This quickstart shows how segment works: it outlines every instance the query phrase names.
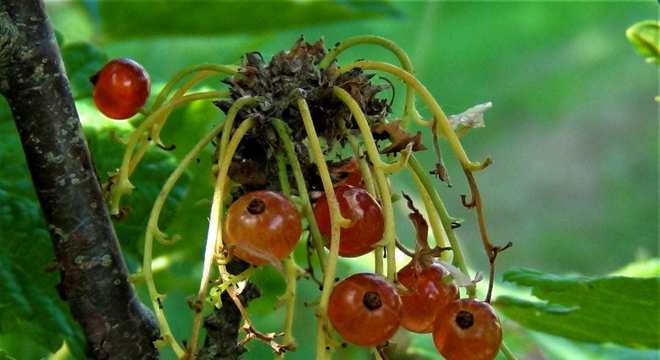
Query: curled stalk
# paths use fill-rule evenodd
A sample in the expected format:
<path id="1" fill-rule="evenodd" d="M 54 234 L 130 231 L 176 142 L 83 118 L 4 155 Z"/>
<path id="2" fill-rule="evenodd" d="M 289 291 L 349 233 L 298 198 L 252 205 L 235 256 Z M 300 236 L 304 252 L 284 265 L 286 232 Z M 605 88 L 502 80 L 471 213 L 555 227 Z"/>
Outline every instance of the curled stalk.
<path id="1" fill-rule="evenodd" d="M 335 279 L 336 267 L 338 258 L 340 229 L 342 225 L 348 225 L 348 220 L 342 217 L 337 200 L 330 175 L 321 146 L 307 103 L 304 98 L 299 98 L 297 103 L 307 135 L 309 143 L 309 147 L 312 154 L 320 175 L 330 211 L 331 232 L 330 249 L 326 264 L 323 281 L 323 288 L 319 305 L 317 311 L 318 320 L 317 343 L 317 359 L 326 359 L 326 345 L 328 338 L 329 326 L 329 321 L 327 317 L 327 309 L 330 295 Z"/>
<path id="2" fill-rule="evenodd" d="M 209 91 L 183 96 L 158 109 L 147 117 L 131 135 L 128 140 L 126 149 L 124 153 L 121 166 L 117 175 L 118 179 L 111 189 L 110 212 L 114 215 L 119 214 L 120 202 L 122 196 L 131 192 L 134 187 L 129 181 L 130 171 L 131 167 L 136 168 L 130 165 L 134 150 L 138 142 L 150 128 L 163 114 L 167 114 L 174 109 L 196 100 L 214 99 L 227 96 L 229 92 L 223 91 Z"/>
<path id="3" fill-rule="evenodd" d="M 429 222 L 438 248 L 445 248 L 450 246 L 449 240 L 446 232 L 439 218 L 438 212 L 434 206 L 428 191 L 426 189 L 420 179 L 414 171 L 411 171 L 416 186 L 424 204 Z M 443 251 L 440 255 L 441 260 L 451 261 L 451 255 L 449 251 Z"/>
<path id="4" fill-rule="evenodd" d="M 150 114 L 157 109 L 163 104 L 177 83 L 187 76 L 193 73 L 202 72 L 200 71 L 222 74 L 233 75 L 238 71 L 238 67 L 229 65 L 207 64 L 203 64 L 199 65 L 194 65 L 181 70 L 168 81 L 155 100 L 149 111 Z"/>
<path id="5" fill-rule="evenodd" d="M 185 95 L 188 90 L 198 83 L 214 75 L 221 74 L 234 74 L 237 70 L 236 66 L 217 65 L 209 64 L 207 65 L 196 65 L 182 70 L 169 81 L 159 94 L 157 98 L 149 111 L 142 113 L 145 115 L 150 115 L 161 106 L 175 85 L 187 75 L 194 73 L 194 77 L 182 85 L 175 93 L 169 101 L 173 102 Z M 160 138 L 160 133 L 166 120 L 174 109 L 174 108 L 159 115 L 158 119 L 152 124 L 148 135 L 145 133 L 144 137 L 139 140 L 140 146 L 135 156 L 132 157 L 129 167 L 129 177 L 142 159 L 149 147 L 151 141 L 153 141 L 160 147 L 165 149 L 167 148 L 162 142 Z"/>
<path id="6" fill-rule="evenodd" d="M 414 155 L 412 155 L 408 162 L 410 169 L 419 180 L 429 196 L 444 228 L 448 238 L 449 243 L 452 249 L 453 257 L 453 264 L 457 266 L 463 273 L 469 276 L 469 270 L 466 264 L 462 249 L 455 233 L 452 227 L 452 218 L 450 217 L 446 208 L 440 197 L 433 186 L 432 182 L 428 175 Z M 475 286 L 467 287 L 468 294 L 470 297 L 474 297 L 476 293 Z"/>
<path id="7" fill-rule="evenodd" d="M 333 94 L 339 98 L 350 110 L 360 130 L 367 152 L 370 161 L 373 165 L 373 170 L 380 193 L 383 207 L 384 219 L 385 224 L 383 238 L 381 242 L 387 248 L 387 276 L 389 280 L 396 281 L 396 265 L 395 252 L 396 248 L 394 222 L 394 215 L 390 190 L 383 168 L 386 166 L 381 159 L 366 118 L 359 105 L 348 92 L 339 87 L 333 87 Z"/>
<path id="8" fill-rule="evenodd" d="M 433 120 L 429 126 L 446 136 L 453 152 L 455 153 L 463 167 L 471 171 L 481 170 L 490 164 L 491 160 L 488 158 L 482 162 L 474 162 L 469 159 L 447 117 L 440 106 L 424 85 L 414 76 L 410 73 L 396 66 L 382 62 L 364 60 L 355 62 L 344 67 L 340 71 L 345 72 L 355 68 L 359 68 L 367 70 L 378 70 L 386 72 L 396 76 L 407 84 L 413 87 L 433 114 L 434 118 L 438 121 L 438 125 L 433 127 Z"/>
<path id="9" fill-rule="evenodd" d="M 297 271 L 298 267 L 295 261 L 293 252 L 283 261 L 286 280 L 286 289 L 284 294 L 280 297 L 280 301 L 286 305 L 286 312 L 284 328 L 284 335 L 282 345 L 288 349 L 293 349 L 297 346 L 293 333 L 293 329 L 295 309 L 297 285 Z M 276 156 L 278 167 L 278 176 L 281 186 L 282 192 L 287 198 L 291 198 L 291 189 L 287 172 L 285 155 L 279 152 Z"/>
<path id="10" fill-rule="evenodd" d="M 228 170 L 235 152 L 244 135 L 253 127 L 255 122 L 253 118 L 248 118 L 242 122 L 240 126 L 236 129 L 220 161 L 220 165 L 217 179 L 215 184 L 205 250 L 203 265 L 202 276 L 198 293 L 190 341 L 187 352 L 189 356 L 194 358 L 197 346 L 197 341 L 202 321 L 202 308 L 208 289 L 210 275 L 212 266 L 214 262 L 216 254 L 221 254 L 223 249 L 222 236 L 222 215 L 225 183 L 226 183 Z M 219 267 L 221 280 L 225 281 L 227 274 L 225 266 L 221 264 Z M 223 130 L 223 135 L 231 131 L 229 126 L 230 120 L 229 115 L 225 121 L 225 130 Z M 241 106 L 236 101 L 232 106 Z M 232 300 L 238 297 L 232 296 Z"/>
<path id="11" fill-rule="evenodd" d="M 494 283 L 495 271 L 495 262 L 498 254 L 512 246 L 512 243 L 510 242 L 503 246 L 494 246 L 490 240 L 488 234 L 483 206 L 483 201 L 473 173 L 468 170 L 464 170 L 471 191 L 472 199 L 468 202 L 465 196 L 462 196 L 462 201 L 465 206 L 469 208 L 474 208 L 476 212 L 482 243 L 489 260 L 489 278 L 487 294 L 485 298 L 485 302 L 490 302 Z"/>
<path id="12" fill-rule="evenodd" d="M 334 59 L 342 52 L 349 48 L 362 44 L 371 44 L 380 46 L 390 51 L 396 56 L 404 70 L 410 73 L 414 73 L 412 62 L 406 52 L 391 40 L 379 36 L 369 35 L 362 35 L 349 38 L 342 41 L 329 51 L 322 60 L 319 65 L 320 68 L 327 68 Z M 415 95 L 413 87 L 407 83 L 404 108 L 404 115 L 402 123 L 404 127 L 412 120 L 423 125 L 423 121 L 416 108 L 415 101 Z"/>
<path id="13" fill-rule="evenodd" d="M 170 102 L 175 101 L 185 95 L 188 90 L 198 83 L 209 77 L 217 74 L 217 72 L 203 70 L 196 73 L 194 77 L 182 85 L 175 93 L 170 100 Z M 164 149 L 169 148 L 163 144 L 160 138 L 160 134 L 165 122 L 174 109 L 172 109 L 161 116 L 153 125 L 150 132 L 150 138 L 160 147 Z M 143 145 L 148 147 L 148 142 Z M 141 159 L 140 157 L 137 162 Z"/>
<path id="14" fill-rule="evenodd" d="M 314 216 L 311 202 L 309 197 L 305 179 L 303 175 L 301 166 L 294 148 L 290 135 L 290 130 L 287 124 L 280 119 L 273 119 L 273 125 L 279 137 L 289 162 L 295 179 L 299 196 L 302 201 L 303 209 L 303 214 L 309 222 L 309 226 L 312 238 L 312 243 L 319 259 L 320 267 L 324 273 L 326 261 L 324 250 L 323 239 Z"/>
<path id="15" fill-rule="evenodd" d="M 187 167 L 222 130 L 224 124 L 217 125 L 202 139 L 196 144 L 182 160 L 177 167 L 171 174 L 163 186 L 152 208 L 146 229 L 142 272 L 154 310 L 160 326 L 161 336 L 165 342 L 172 347 L 177 357 L 181 358 L 185 353 L 172 334 L 162 306 L 162 297 L 157 291 L 152 272 L 152 264 L 153 242 L 154 236 L 159 237 L 163 237 L 163 233 L 159 230 L 158 225 L 159 216 L 170 192 Z"/>

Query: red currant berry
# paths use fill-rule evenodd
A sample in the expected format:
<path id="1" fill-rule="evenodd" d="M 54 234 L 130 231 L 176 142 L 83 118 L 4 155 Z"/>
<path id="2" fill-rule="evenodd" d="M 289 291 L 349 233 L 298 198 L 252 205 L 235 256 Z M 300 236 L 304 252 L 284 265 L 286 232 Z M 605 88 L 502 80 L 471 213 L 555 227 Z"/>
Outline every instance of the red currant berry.
<path id="1" fill-rule="evenodd" d="M 351 160 L 331 170 L 338 180 L 335 186 L 340 185 L 349 185 L 359 187 L 363 187 L 363 183 L 362 174 L 357 160 L 351 158 Z"/>
<path id="2" fill-rule="evenodd" d="M 383 235 L 384 227 L 384 221 L 381 207 L 375 199 L 363 188 L 346 185 L 340 185 L 334 188 L 342 216 L 351 222 L 349 227 L 340 229 L 340 238 L 339 255 L 346 257 L 356 257 L 372 251 L 376 243 L 380 241 Z M 331 234 L 331 224 L 327 199 L 324 194 L 314 205 L 314 215 L 322 235 L 329 239 Z"/>
<path id="3" fill-rule="evenodd" d="M 472 299 L 463 299 L 451 303 L 440 313 L 436 320 L 433 332 L 433 337 L 436 348 L 447 360 L 491 360 L 496 357 L 502 341 L 501 325 L 493 309 L 489 304 Z"/>
<path id="4" fill-rule="evenodd" d="M 97 74 L 92 77 L 92 82 L 94 83 L 93 98 L 98 109 L 106 116 L 113 119 L 126 119 L 131 117 L 136 114 L 145 103 L 148 97 L 150 90 L 150 79 L 148 74 L 140 64 L 130 59 L 120 58 L 108 62 Z"/>
<path id="5" fill-rule="evenodd" d="M 434 264 L 424 267 L 423 265 L 415 266 L 415 262 L 411 262 L 398 272 L 398 278 L 401 284 L 407 288 L 408 292 L 401 294 L 402 306 L 402 326 L 411 331 L 419 333 L 429 333 L 433 331 L 434 322 L 437 316 L 448 304 L 457 299 L 459 294 L 457 286 L 451 282 L 446 282 L 445 278 L 448 274 L 440 265 Z"/>
<path id="6" fill-rule="evenodd" d="M 232 254 L 253 265 L 261 265 L 267 263 L 272 263 L 283 259 L 293 251 L 301 235 L 302 227 L 299 213 L 294 205 L 282 195 L 276 192 L 263 190 L 245 194 L 237 200 L 229 207 L 224 225 L 225 243 Z"/>
<path id="7" fill-rule="evenodd" d="M 335 285 L 330 296 L 328 310 L 328 316 L 335 330 L 347 341 L 354 344 L 368 347 L 383 344 L 395 334 L 400 324 L 401 308 L 401 301 L 396 289 L 383 278 L 375 274 L 362 273 L 353 275 Z"/>

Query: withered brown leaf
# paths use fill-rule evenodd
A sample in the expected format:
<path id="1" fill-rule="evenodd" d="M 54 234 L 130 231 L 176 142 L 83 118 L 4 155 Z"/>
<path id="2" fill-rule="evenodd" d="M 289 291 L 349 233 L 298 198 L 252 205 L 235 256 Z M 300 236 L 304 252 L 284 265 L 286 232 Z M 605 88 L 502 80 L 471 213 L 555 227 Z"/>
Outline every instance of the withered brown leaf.
<path id="1" fill-rule="evenodd" d="M 371 130 L 375 137 L 380 139 L 387 138 L 390 140 L 391 144 L 382 151 L 385 154 L 397 153 L 405 149 L 407 145 L 413 143 L 412 150 L 413 152 L 426 150 L 426 148 L 422 142 L 421 132 L 418 131 L 415 135 L 412 135 L 405 130 L 400 126 L 401 121 L 397 120 L 389 123 L 379 122 L 373 125 Z"/>

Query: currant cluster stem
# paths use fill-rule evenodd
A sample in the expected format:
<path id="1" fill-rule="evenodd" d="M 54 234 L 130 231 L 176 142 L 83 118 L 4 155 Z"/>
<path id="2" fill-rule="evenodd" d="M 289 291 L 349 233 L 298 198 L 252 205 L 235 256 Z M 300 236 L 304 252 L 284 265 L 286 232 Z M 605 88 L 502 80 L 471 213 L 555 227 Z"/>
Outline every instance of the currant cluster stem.
<path id="1" fill-rule="evenodd" d="M 330 213 L 331 230 L 330 249 L 326 264 L 323 281 L 323 288 L 317 312 L 318 321 L 317 336 L 317 359 L 326 359 L 326 345 L 329 329 L 329 322 L 327 316 L 327 308 L 331 291 L 334 284 L 339 250 L 339 241 L 340 229 L 342 225 L 348 225 L 348 220 L 342 217 L 329 172 L 307 103 L 304 98 L 299 98 L 297 103 L 309 142 L 309 146 L 320 175 L 327 200 Z"/>
<path id="2" fill-rule="evenodd" d="M 371 35 L 363 35 L 349 38 L 344 40 L 328 52 L 319 65 L 319 67 L 323 69 L 327 68 L 338 55 L 347 49 L 362 44 L 369 44 L 381 46 L 394 54 L 399 61 L 403 69 L 410 73 L 414 73 L 412 61 L 405 51 L 392 41 L 383 37 Z M 403 126 L 406 126 L 409 121 L 413 120 L 418 123 L 423 123 L 421 117 L 416 109 L 414 88 L 410 85 L 406 85 L 406 91 L 404 109 Z"/>
<path id="3" fill-rule="evenodd" d="M 321 269 L 324 273 L 326 260 L 323 245 L 323 239 L 314 216 L 312 205 L 310 200 L 306 183 L 293 143 L 289 134 L 290 130 L 286 123 L 280 119 L 273 119 L 273 125 L 279 137 L 291 167 L 296 183 L 299 197 L 302 201 L 303 209 L 303 214 L 309 222 L 309 226 L 312 238 L 312 243 L 318 256 Z"/>
<path id="4" fill-rule="evenodd" d="M 227 175 L 230 164 L 234 154 L 239 144 L 243 137 L 254 125 L 254 119 L 248 118 L 241 123 L 234 133 L 231 139 L 227 145 L 225 151 L 220 154 L 220 164 L 214 191 L 211 211 L 209 227 L 206 244 L 202 276 L 198 293 L 197 302 L 193 319 L 193 325 L 188 350 L 188 355 L 194 358 L 196 351 L 198 338 L 202 320 L 202 315 L 201 311 L 207 294 L 211 268 L 216 259 L 216 254 L 223 254 L 224 248 L 222 238 L 222 219 L 223 201 L 225 193 L 224 189 L 227 182 Z M 231 124 L 235 115 L 242 106 L 250 101 L 246 100 L 240 103 L 236 102 L 231 106 L 236 108 L 232 115 L 231 109 L 225 121 L 225 128 L 228 131 L 223 131 L 223 139 L 225 134 L 229 133 L 231 128 L 228 124 Z M 220 280 L 224 282 L 228 275 L 224 264 L 221 261 L 218 266 L 220 274 Z M 231 299 L 238 299 L 235 295 Z"/>
<path id="5" fill-rule="evenodd" d="M 285 293 L 281 296 L 280 301 L 286 305 L 286 314 L 285 318 L 283 346 L 289 349 L 296 348 L 296 342 L 293 333 L 294 318 L 295 310 L 297 281 L 297 265 L 294 258 L 294 254 L 292 252 L 287 258 L 283 260 L 284 270 L 286 282 L 286 288 Z M 285 155 L 280 152 L 276 154 L 278 167 L 278 176 L 283 194 L 291 200 L 291 188 L 289 181 L 287 170 L 287 164 Z"/>
<path id="6" fill-rule="evenodd" d="M 390 190 L 383 168 L 387 166 L 381 159 L 368 123 L 364 114 L 360 108 L 359 104 L 354 100 L 350 94 L 340 87 L 334 87 L 333 92 L 350 110 L 360 130 L 370 162 L 373 164 L 373 170 L 380 193 L 383 208 L 384 220 L 384 232 L 381 244 L 387 248 L 387 276 L 389 280 L 396 281 L 396 263 L 395 254 L 396 246 L 395 242 L 394 215 Z"/>
<path id="7" fill-rule="evenodd" d="M 164 341 L 171 346 L 178 357 L 182 357 L 185 351 L 183 349 L 174 338 L 171 331 L 163 310 L 162 301 L 164 297 L 158 293 L 154 281 L 152 271 L 152 263 L 153 241 L 154 236 L 159 237 L 164 237 L 158 226 L 158 222 L 160 213 L 170 192 L 187 167 L 203 150 L 223 129 L 225 123 L 221 123 L 213 128 L 204 138 L 200 140 L 186 156 L 181 161 L 177 167 L 168 178 L 160 192 L 153 206 L 148 222 L 145 238 L 143 265 L 142 271 L 155 312 L 161 328 L 161 336 Z"/>

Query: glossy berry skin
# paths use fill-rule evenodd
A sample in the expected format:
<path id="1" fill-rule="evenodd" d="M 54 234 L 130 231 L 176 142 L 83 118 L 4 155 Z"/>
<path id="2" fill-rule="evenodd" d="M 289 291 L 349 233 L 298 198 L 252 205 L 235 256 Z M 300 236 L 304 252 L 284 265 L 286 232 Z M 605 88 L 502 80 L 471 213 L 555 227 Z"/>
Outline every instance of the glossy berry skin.
<path id="1" fill-rule="evenodd" d="M 419 333 L 429 333 L 433 331 L 434 322 L 437 316 L 448 304 L 458 299 L 459 293 L 457 286 L 452 282 L 446 282 L 443 278 L 449 274 L 439 265 L 435 264 L 425 267 L 416 267 L 412 261 L 398 272 L 398 278 L 400 283 L 409 291 L 401 294 L 402 306 L 402 326 L 411 331 Z"/>
<path id="2" fill-rule="evenodd" d="M 493 309 L 489 304 L 472 299 L 463 299 L 450 303 L 441 313 L 436 320 L 433 335 L 435 345 L 439 352 L 448 360 L 491 360 L 495 358 L 499 350 L 502 340 L 501 325 Z"/>
<path id="3" fill-rule="evenodd" d="M 137 113 L 145 103 L 149 95 L 150 89 L 150 79 L 148 74 L 140 64 L 130 59 L 120 58 L 109 62 L 91 79 L 94 84 L 93 98 L 97 108 L 106 116 L 113 119 L 126 119 L 131 117 Z"/>
<path id="4" fill-rule="evenodd" d="M 247 193 L 238 199 L 229 207 L 224 224 L 224 242 L 231 254 L 253 265 L 260 265 L 268 263 L 275 263 L 289 255 L 294 249 L 301 235 L 302 227 L 299 213 L 293 204 L 282 195 L 276 192 L 263 190 Z"/>
<path id="5" fill-rule="evenodd" d="M 375 274 L 363 273 L 353 275 L 335 285 L 330 296 L 328 308 L 328 316 L 335 330 L 347 341 L 353 344 L 368 347 L 380 345 L 389 340 L 396 332 L 400 324 L 401 310 L 401 301 L 396 289 L 382 277 Z"/>
<path id="6" fill-rule="evenodd" d="M 363 188 L 346 185 L 339 185 L 334 188 L 342 216 L 351 221 L 350 227 L 341 228 L 340 237 L 339 255 L 345 257 L 354 257 L 366 254 L 374 249 L 376 243 L 380 241 L 383 235 L 384 227 L 384 220 L 381 207 L 375 199 Z M 314 214 L 321 233 L 328 240 L 331 235 L 331 224 L 327 199 L 324 194 L 314 205 Z M 329 243 L 325 243 L 328 248 Z"/>
<path id="7" fill-rule="evenodd" d="M 363 181 L 361 172 L 358 161 L 352 158 L 351 160 L 337 168 L 332 170 L 341 178 L 336 185 L 347 185 L 359 187 L 363 187 Z"/>

